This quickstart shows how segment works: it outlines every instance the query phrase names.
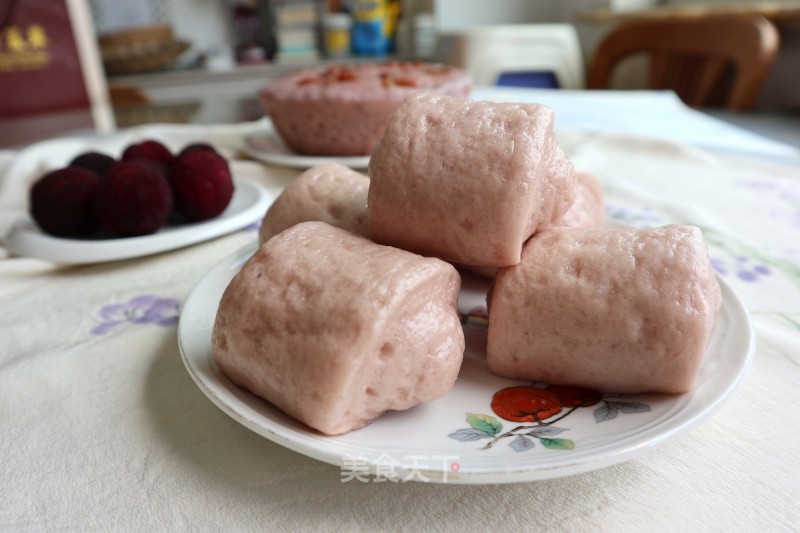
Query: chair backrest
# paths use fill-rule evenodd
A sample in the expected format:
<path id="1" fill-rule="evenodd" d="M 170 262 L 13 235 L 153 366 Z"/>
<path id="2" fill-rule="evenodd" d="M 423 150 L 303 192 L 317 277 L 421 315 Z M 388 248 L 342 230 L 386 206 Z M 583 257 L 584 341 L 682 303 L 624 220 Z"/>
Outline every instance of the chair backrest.
<path id="1" fill-rule="evenodd" d="M 576 30 L 571 24 L 511 24 L 507 25 L 484 25 L 445 33 L 439 37 L 439 56 L 442 61 L 470 72 L 476 85 L 496 85 L 503 75 L 520 74 L 522 79 L 526 73 L 552 73 L 559 88 L 579 89 L 584 87 L 584 64 Z"/>
<path id="2" fill-rule="evenodd" d="M 591 62 L 587 78 L 587 86 L 591 89 L 609 88 L 612 73 L 620 60 L 635 54 L 646 53 L 650 59 L 648 86 L 653 89 L 673 89 L 689 106 L 702 107 L 710 105 L 714 97 L 719 95 L 723 84 L 730 82 L 729 92 L 723 100 L 724 107 L 733 110 L 745 110 L 752 107 L 775 59 L 779 46 L 779 35 L 773 24 L 761 16 L 734 15 L 692 18 L 632 19 L 611 30 L 600 43 Z"/>

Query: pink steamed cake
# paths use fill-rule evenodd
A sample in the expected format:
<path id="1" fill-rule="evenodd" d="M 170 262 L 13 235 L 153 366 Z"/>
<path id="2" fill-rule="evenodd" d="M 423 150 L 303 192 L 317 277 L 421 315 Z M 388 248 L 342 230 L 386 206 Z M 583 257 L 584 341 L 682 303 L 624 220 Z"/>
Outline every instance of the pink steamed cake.
<path id="1" fill-rule="evenodd" d="M 301 222 L 312 221 L 322 221 L 360 236 L 369 237 L 367 225 L 367 199 L 369 180 L 367 176 L 340 164 L 333 163 L 311 167 L 287 185 L 265 214 L 259 232 L 259 243 L 262 244 L 275 235 Z"/>
<path id="2" fill-rule="evenodd" d="M 608 230 L 553 228 L 538 233 L 524 246 L 521 264 L 499 270 L 489 297 L 489 319 L 487 362 L 489 370 L 497 375 L 618 393 L 662 392 L 683 394 L 692 388 L 721 303 L 720 289 L 700 230 L 689 226 L 672 225 L 661 228 Z"/>
<path id="3" fill-rule="evenodd" d="M 265 113 L 269 116 L 284 142 L 295 152 L 306 155 L 335 156 L 369 155 L 380 139 L 391 115 L 406 96 L 417 91 L 431 91 L 458 96 L 468 96 L 472 87 L 471 77 L 464 71 L 447 65 L 403 62 L 369 63 L 346 66 L 322 66 L 303 69 L 278 78 L 262 89 L 259 96 Z"/>
<path id="4" fill-rule="evenodd" d="M 275 236 L 260 247 L 226 288 L 220 303 L 212 333 L 212 346 L 215 362 L 232 381 L 267 400 L 289 415 L 326 434 L 341 434 L 362 427 L 388 410 L 403 410 L 444 396 L 453 386 L 463 358 L 465 342 L 456 307 L 460 279 L 455 269 L 445 262 L 377 244 L 321 222 L 303 222 Z"/>
<path id="5" fill-rule="evenodd" d="M 468 265 L 501 267 L 518 264 L 523 243 L 535 232 L 551 225 L 571 207 L 577 194 L 577 182 L 575 169 L 555 140 L 553 110 L 541 105 L 473 101 L 463 98 L 427 93 L 418 93 L 408 96 L 393 116 L 369 163 L 368 222 L 372 238 L 377 242 Z"/>

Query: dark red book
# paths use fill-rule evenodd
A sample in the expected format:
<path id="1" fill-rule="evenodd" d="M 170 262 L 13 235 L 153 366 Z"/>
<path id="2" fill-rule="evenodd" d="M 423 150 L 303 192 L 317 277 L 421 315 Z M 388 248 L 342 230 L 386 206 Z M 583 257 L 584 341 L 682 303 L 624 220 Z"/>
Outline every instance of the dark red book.
<path id="1" fill-rule="evenodd" d="M 109 131 L 114 127 L 103 73 L 96 41 L 85 0 L 0 0 L 0 146 L 18 145 L 74 131 Z"/>

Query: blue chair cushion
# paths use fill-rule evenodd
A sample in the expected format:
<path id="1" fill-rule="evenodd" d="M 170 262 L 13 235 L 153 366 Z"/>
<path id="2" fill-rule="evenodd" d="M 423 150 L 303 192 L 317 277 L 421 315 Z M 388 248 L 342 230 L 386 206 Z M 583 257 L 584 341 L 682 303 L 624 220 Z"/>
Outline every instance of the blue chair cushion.
<path id="1" fill-rule="evenodd" d="M 538 88 L 552 88 L 556 89 L 560 87 L 558 81 L 552 72 L 543 72 L 531 71 L 529 72 L 505 72 L 501 74 L 496 82 L 496 86 L 515 87 Z"/>

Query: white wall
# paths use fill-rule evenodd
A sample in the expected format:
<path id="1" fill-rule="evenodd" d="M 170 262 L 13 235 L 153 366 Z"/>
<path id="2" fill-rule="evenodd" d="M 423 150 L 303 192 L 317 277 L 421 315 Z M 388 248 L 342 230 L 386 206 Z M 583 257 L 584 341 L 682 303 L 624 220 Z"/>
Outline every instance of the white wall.
<path id="1" fill-rule="evenodd" d="M 436 0 L 434 8 L 437 25 L 441 31 L 446 31 L 484 24 L 528 23 L 541 22 L 555 22 L 561 15 L 560 0 L 494 0 L 490 1 L 482 0 Z"/>
<path id="2" fill-rule="evenodd" d="M 484 24 L 508 24 L 573 22 L 576 12 L 596 8 L 632 9 L 649 7 L 656 4 L 659 0 L 433 0 L 437 23 L 443 31 Z"/>
<path id="3" fill-rule="evenodd" d="M 177 33 L 182 37 L 191 41 L 196 49 L 204 51 L 221 47 L 230 47 L 235 43 L 235 37 L 232 23 L 231 2 L 224 0 L 171 0 L 168 2 L 170 9 L 170 18 Z"/>

